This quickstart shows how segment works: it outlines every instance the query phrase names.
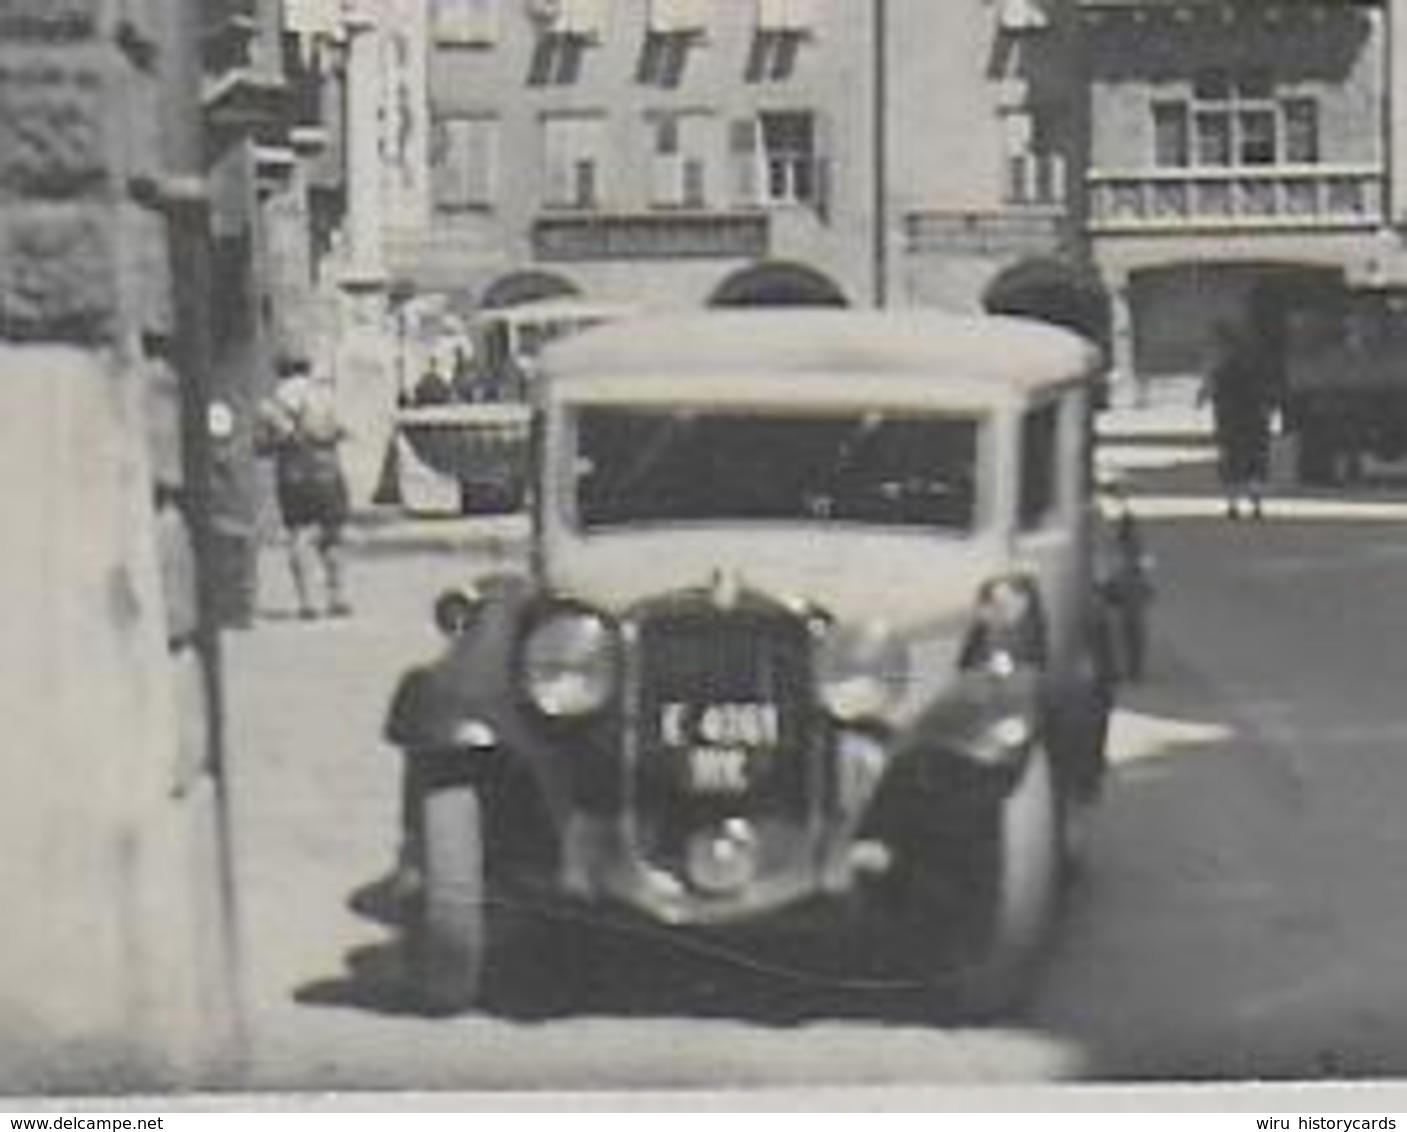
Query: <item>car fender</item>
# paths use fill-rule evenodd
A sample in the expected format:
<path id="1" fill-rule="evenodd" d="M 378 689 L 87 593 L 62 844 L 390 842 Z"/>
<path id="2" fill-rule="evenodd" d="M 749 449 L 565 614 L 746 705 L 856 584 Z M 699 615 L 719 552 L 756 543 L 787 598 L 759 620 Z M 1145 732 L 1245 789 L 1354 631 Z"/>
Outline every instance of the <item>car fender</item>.
<path id="1" fill-rule="evenodd" d="M 1030 668 L 1008 674 L 968 673 L 936 700 L 904 734 L 893 738 L 887 766 L 862 823 L 865 830 L 882 835 L 931 824 L 947 807 L 965 806 L 999 799 L 1016 784 L 1031 748 L 1045 739 L 1044 680 L 1040 669 Z M 1006 721 L 1017 721 L 1016 729 L 1003 734 L 998 728 Z M 1008 750 L 997 750 L 994 745 L 1011 738 L 1017 739 Z"/>

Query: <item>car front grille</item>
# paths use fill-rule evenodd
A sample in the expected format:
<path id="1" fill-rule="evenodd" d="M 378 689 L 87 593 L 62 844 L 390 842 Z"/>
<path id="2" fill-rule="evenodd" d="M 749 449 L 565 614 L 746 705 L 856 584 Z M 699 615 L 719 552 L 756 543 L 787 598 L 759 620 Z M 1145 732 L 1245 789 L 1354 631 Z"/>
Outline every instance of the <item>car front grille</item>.
<path id="1" fill-rule="evenodd" d="M 804 843 L 821 799 L 823 780 L 812 691 L 810 643 L 807 627 L 789 612 L 770 606 L 723 610 L 701 600 L 653 611 L 638 620 L 636 674 L 633 685 L 635 823 L 641 852 L 654 864 L 685 876 L 689 839 L 741 822 L 757 833 L 759 865 L 765 870 L 786 868 Z"/>

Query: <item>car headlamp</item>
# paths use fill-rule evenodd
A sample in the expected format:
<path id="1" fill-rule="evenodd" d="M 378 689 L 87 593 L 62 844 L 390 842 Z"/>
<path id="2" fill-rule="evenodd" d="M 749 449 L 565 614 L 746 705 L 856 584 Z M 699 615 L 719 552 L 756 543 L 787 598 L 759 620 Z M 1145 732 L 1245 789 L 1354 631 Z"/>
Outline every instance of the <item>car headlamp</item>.
<path id="1" fill-rule="evenodd" d="M 823 707 L 837 720 L 847 723 L 872 721 L 882 717 L 902 696 L 908 680 L 908 659 L 905 648 L 882 626 L 872 625 L 857 629 L 844 627 L 833 629 L 822 638 L 816 657 L 817 691 Z"/>
<path id="2" fill-rule="evenodd" d="M 609 702 L 618 682 L 619 644 L 615 630 L 599 615 L 584 610 L 569 610 L 552 614 L 532 628 L 523 644 L 520 668 L 524 689 L 529 699 L 542 714 L 552 718 L 574 718 L 599 711 Z"/>

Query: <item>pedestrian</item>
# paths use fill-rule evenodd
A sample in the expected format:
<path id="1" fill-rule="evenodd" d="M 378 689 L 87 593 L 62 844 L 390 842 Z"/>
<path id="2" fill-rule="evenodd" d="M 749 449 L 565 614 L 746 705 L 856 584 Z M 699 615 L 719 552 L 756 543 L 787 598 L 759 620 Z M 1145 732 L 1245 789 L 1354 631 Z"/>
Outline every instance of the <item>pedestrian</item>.
<path id="1" fill-rule="evenodd" d="M 431 356 L 425 369 L 412 391 L 412 403 L 417 406 L 443 405 L 453 401 L 454 391 L 450 380 L 440 371 L 437 359 Z"/>
<path id="2" fill-rule="evenodd" d="M 482 382 L 476 357 L 471 348 L 463 342 L 455 347 L 450 381 L 456 401 L 470 403 L 482 400 Z"/>
<path id="3" fill-rule="evenodd" d="M 1211 402 L 1219 463 L 1219 474 L 1226 501 L 1226 515 L 1233 520 L 1241 518 L 1241 503 L 1248 502 L 1253 518 L 1263 518 L 1263 496 L 1268 475 L 1273 391 L 1270 358 L 1263 356 L 1250 334 L 1229 322 L 1220 322 L 1215 329 L 1214 358 L 1198 396 L 1198 403 Z"/>
<path id="4" fill-rule="evenodd" d="M 313 599 L 313 559 L 321 563 L 326 595 L 325 610 L 330 617 L 344 617 L 352 612 L 344 594 L 343 531 L 348 511 L 348 491 L 338 449 L 348 434 L 337 416 L 331 383 L 324 377 L 314 377 L 306 359 L 287 359 L 280 364 L 280 381 L 274 393 L 260 404 L 255 450 L 273 460 L 278 505 L 285 530 L 288 559 L 300 617 L 311 620 L 319 615 Z"/>

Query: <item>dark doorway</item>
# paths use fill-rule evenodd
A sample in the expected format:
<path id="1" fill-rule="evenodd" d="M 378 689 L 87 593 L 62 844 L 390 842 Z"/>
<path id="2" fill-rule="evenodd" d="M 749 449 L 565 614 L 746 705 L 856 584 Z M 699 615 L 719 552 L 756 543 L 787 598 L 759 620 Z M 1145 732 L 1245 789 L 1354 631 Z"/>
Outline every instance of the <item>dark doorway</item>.
<path id="1" fill-rule="evenodd" d="M 843 308 L 851 305 L 841 288 L 825 274 L 804 264 L 777 261 L 756 263 L 726 278 L 713 293 L 707 302 L 709 307 L 808 306 Z"/>

